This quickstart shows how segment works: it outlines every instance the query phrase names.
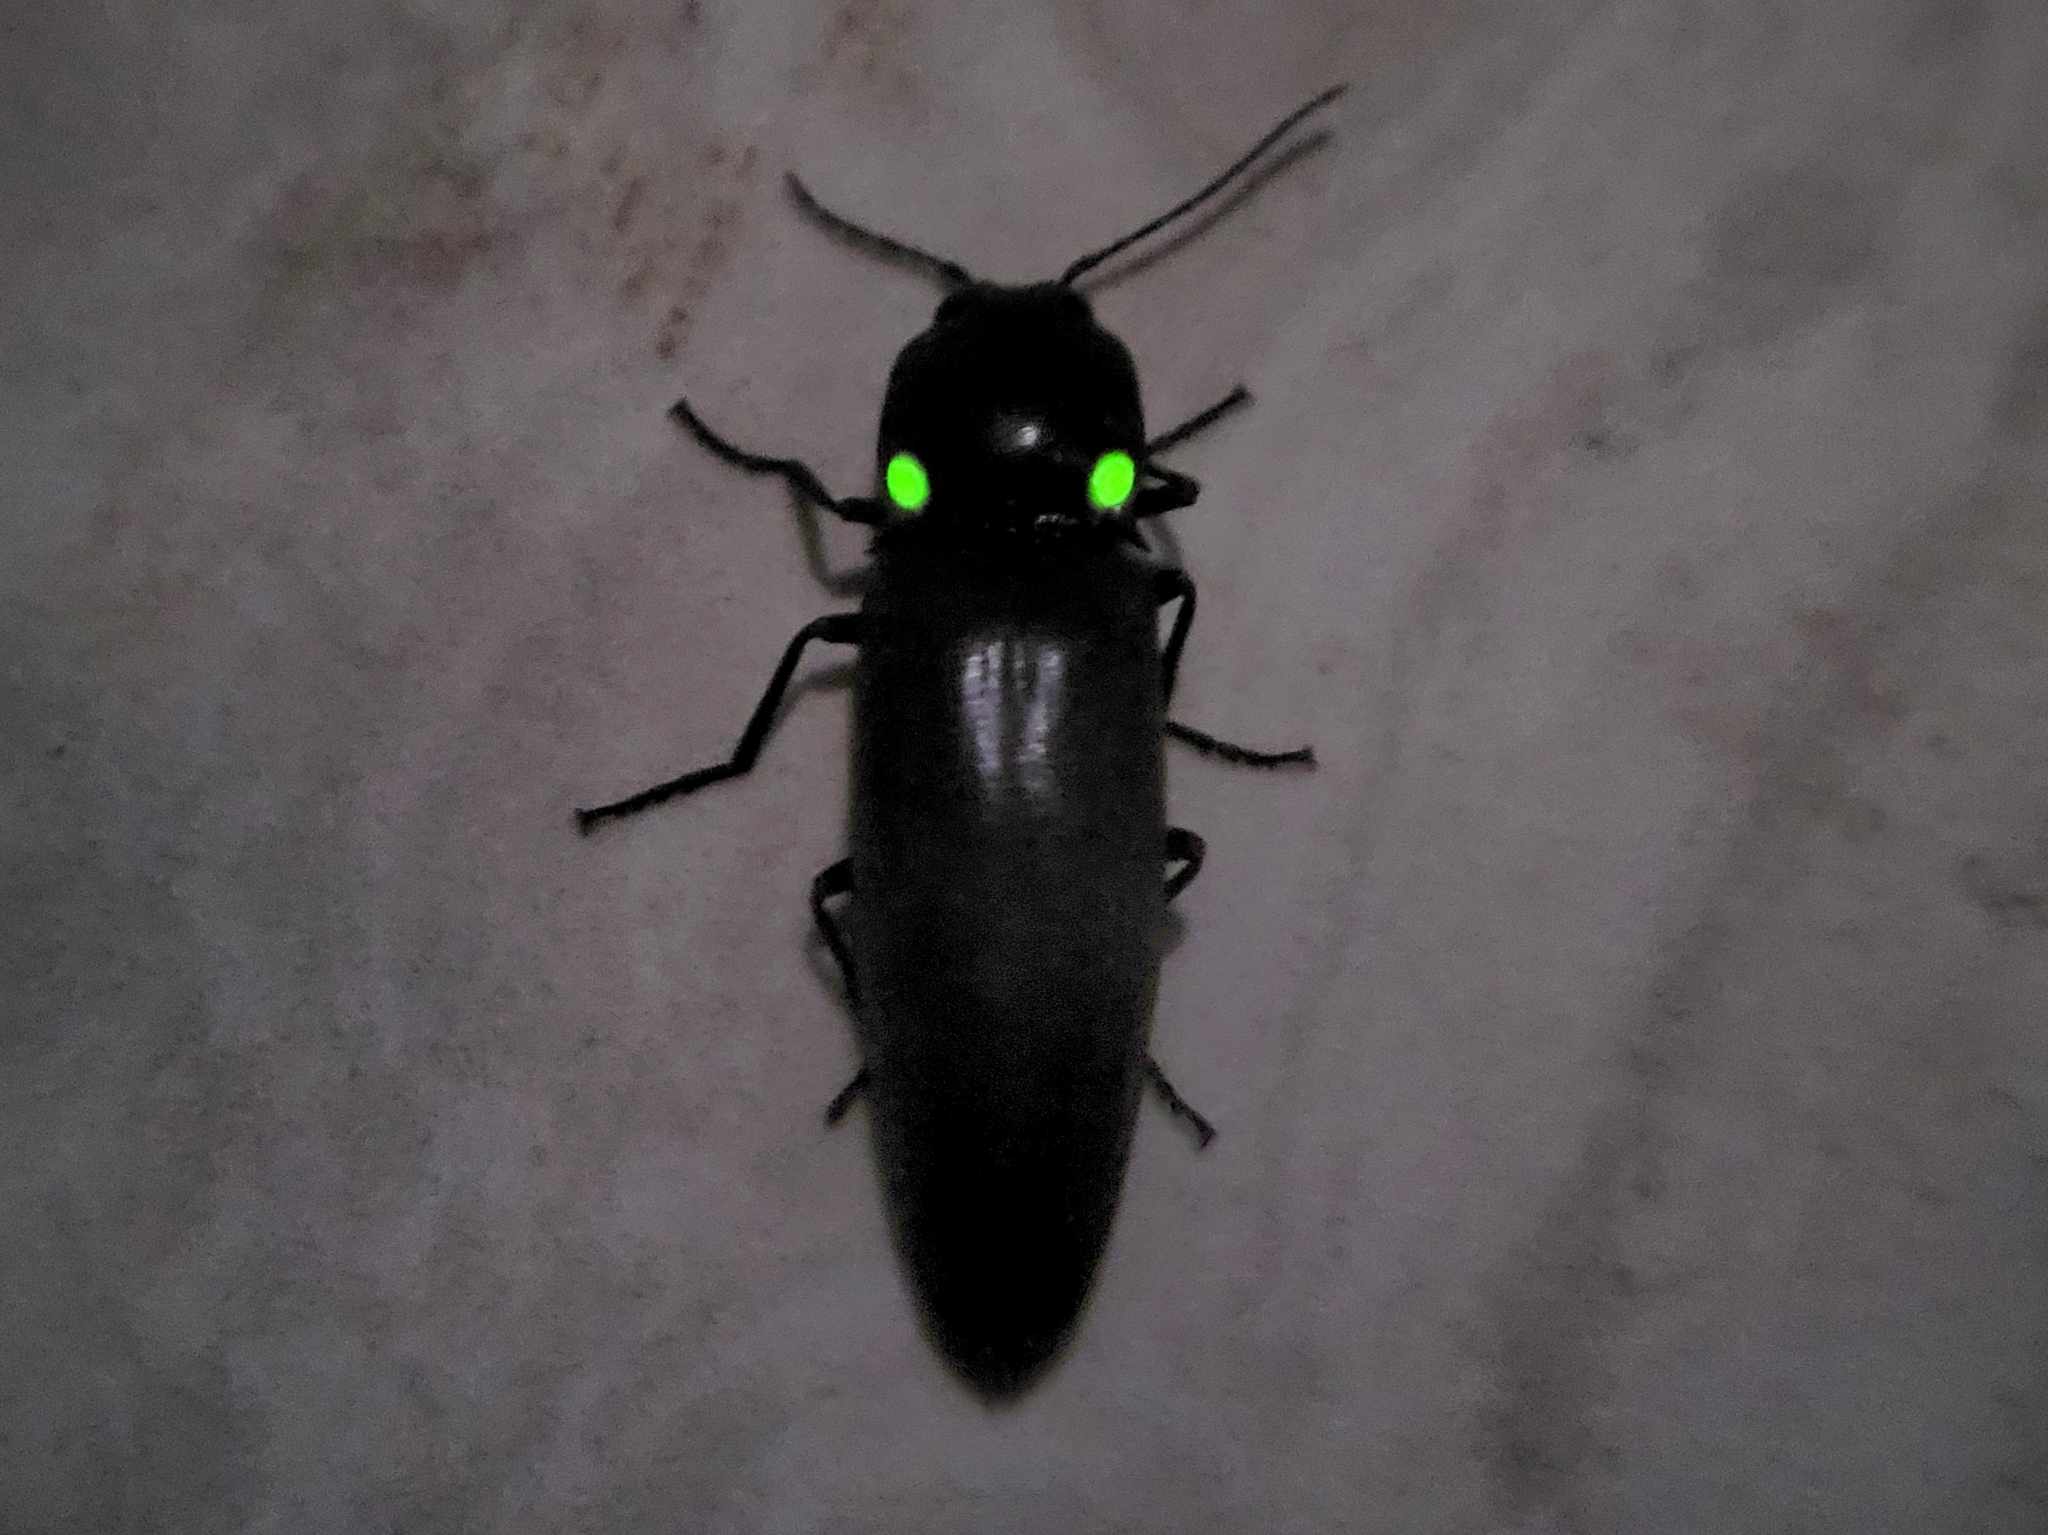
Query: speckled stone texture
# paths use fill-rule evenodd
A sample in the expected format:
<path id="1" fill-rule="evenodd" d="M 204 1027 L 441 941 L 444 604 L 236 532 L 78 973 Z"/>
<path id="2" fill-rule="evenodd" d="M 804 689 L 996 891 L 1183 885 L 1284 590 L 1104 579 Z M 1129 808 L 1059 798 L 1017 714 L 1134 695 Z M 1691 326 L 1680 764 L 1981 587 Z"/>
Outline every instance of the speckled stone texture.
<path id="1" fill-rule="evenodd" d="M 2048 1529 L 2048 13 L 2038 0 L 1394 0 L 1379 6 L 583 0 L 20 4 L 0 33 L 0 1528 L 12 1532 L 1471 1532 L 1475 1535 L 2019 1535 Z M 1189 192 L 1295 102 L 1340 77 L 1356 83 L 1311 144 L 1199 236 L 1094 292 L 1139 360 L 1155 425 L 1249 383 L 1259 402 L 1174 455 L 1207 489 L 1173 527 L 1203 602 L 1182 674 L 1182 717 L 1240 740 L 1318 746 L 1318 772 L 1264 777 L 1175 753 L 1171 814 L 1209 839 L 1157 1005 L 1157 1053 L 1223 1135 L 1203 1156 L 1151 1105 L 1096 1298 L 1061 1367 L 1014 1408 L 985 1409 L 924 1342 L 888 1244 L 860 1115 L 828 1134 L 818 1116 L 855 1061 L 802 897 L 844 842 L 845 674 L 822 657 L 751 778 L 582 840 L 568 812 L 725 753 L 789 633 L 846 602 L 858 535 L 808 536 L 783 490 L 708 460 L 662 414 L 683 389 L 730 435 L 865 490 L 885 370 L 935 302 L 928 284 L 846 252 L 787 202 L 790 167 L 833 204 L 1006 280 L 1042 276 Z"/>

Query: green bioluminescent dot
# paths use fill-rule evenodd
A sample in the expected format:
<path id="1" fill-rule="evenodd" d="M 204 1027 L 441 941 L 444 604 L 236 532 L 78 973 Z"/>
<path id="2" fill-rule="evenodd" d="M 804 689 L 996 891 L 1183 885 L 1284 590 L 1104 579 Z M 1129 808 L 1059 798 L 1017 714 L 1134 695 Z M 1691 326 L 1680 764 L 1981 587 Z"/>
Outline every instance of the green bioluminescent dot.
<path id="1" fill-rule="evenodd" d="M 889 459 L 885 471 L 885 485 L 891 501 L 903 511 L 913 513 L 921 511 L 930 499 L 931 491 L 929 477 L 921 462 L 909 452 L 898 452 Z"/>
<path id="2" fill-rule="evenodd" d="M 1136 470 L 1132 457 L 1120 449 L 1102 455 L 1096 462 L 1090 474 L 1088 488 L 1091 505 L 1098 511 L 1106 512 L 1118 509 L 1128 500 L 1135 486 Z"/>

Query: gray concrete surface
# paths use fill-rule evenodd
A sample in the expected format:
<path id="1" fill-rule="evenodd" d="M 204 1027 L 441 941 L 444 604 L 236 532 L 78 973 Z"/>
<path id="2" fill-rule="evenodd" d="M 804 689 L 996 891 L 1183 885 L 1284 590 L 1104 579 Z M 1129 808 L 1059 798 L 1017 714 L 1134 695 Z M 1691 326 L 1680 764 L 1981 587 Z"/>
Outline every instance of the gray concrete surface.
<path id="1" fill-rule="evenodd" d="M 0 20 L 4 711 L 0 1526 L 10 1531 L 878 1531 L 2017 1532 L 2048 1522 L 2048 8 L 2032 0 L 1113 5 L 675 3 L 17 4 Z M 1175 815 L 1210 839 L 1158 1005 L 1158 1052 L 1225 1133 L 1203 1157 L 1149 1109 L 1100 1291 L 1064 1367 L 1014 1410 L 984 1410 L 921 1340 L 887 1244 L 861 1129 L 817 1123 L 852 1062 L 848 1031 L 807 942 L 803 890 L 841 843 L 845 694 L 809 688 L 750 781 L 586 842 L 567 809 L 724 752 L 788 633 L 828 609 L 785 496 L 695 453 L 661 414 L 684 386 L 733 434 L 861 482 L 886 366 L 934 301 L 914 278 L 854 259 L 793 213 L 777 181 L 800 166 L 824 196 L 1003 278 L 1041 275 L 1189 190 L 1295 100 L 1348 76 L 1329 138 L 1194 243 L 1098 295 L 1166 422 L 1245 379 L 1260 405 L 1179 454 L 1207 493 L 1176 525 L 1204 602 L 1183 678 L 1186 717 L 1248 740 L 1317 743 L 1319 773 L 1267 779 L 1176 757 Z"/>

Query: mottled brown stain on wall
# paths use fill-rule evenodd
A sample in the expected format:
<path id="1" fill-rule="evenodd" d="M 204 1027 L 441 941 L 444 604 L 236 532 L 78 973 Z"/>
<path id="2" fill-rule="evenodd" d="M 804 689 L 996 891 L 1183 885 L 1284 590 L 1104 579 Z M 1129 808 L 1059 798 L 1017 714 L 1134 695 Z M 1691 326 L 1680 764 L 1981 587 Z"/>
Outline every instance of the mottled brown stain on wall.
<path id="1" fill-rule="evenodd" d="M 2048 305 L 2038 309 L 2024 326 L 2006 364 L 2004 375 L 1992 412 L 1993 425 L 2005 438 L 2018 445 L 2034 444 L 2048 437 Z"/>
<path id="2" fill-rule="evenodd" d="M 1637 1024 L 1621 1048 L 1609 1100 L 1589 1126 L 1575 1170 L 1563 1180 L 1534 1235 L 1490 1283 L 1484 1357 L 1493 1376 L 1493 1395 L 1478 1416 L 1477 1450 L 1505 1514 L 1566 1533 L 1601 1529 L 1599 1474 L 1604 1444 L 1600 1413 L 1610 1388 L 1609 1346 L 1653 1291 L 1623 1259 L 1627 1234 L 1665 1195 L 1672 1104 L 1729 1043 L 1720 995 L 1746 926 L 1784 899 L 1823 837 L 1862 841 L 1884 834 L 1884 820 L 1852 791 L 1846 768 L 1852 748 L 1898 727 L 1927 635 L 2013 525 L 2013 501 L 1988 480 L 1966 487 L 1913 528 L 1842 604 L 1789 619 L 1802 647 L 1789 665 L 1779 667 L 1776 695 L 1758 702 L 1748 800 L 1719 881 L 1650 988 Z M 1975 866 L 1968 871 L 2003 921 L 2031 921 L 2033 886 Z"/>
<path id="3" fill-rule="evenodd" d="M 900 53 L 914 29 L 914 14 L 908 7 L 890 0 L 847 0 L 837 8 L 826 28 L 822 48 L 823 60 L 828 66 L 848 62 L 865 78 L 873 79 L 894 54 Z"/>
<path id="4" fill-rule="evenodd" d="M 1873 267 L 1878 255 L 1881 208 L 1870 187 L 1823 162 L 1814 161 L 1753 175 L 1742 183 L 1708 216 L 1711 250 L 1705 294 L 1731 328 L 1733 340 L 1742 345 L 1760 345 L 1821 318 Z"/>
<path id="5" fill-rule="evenodd" d="M 603 169 L 612 207 L 607 222 L 618 255 L 618 298 L 631 305 L 653 300 L 661 309 L 653 328 L 652 350 L 664 361 L 674 356 L 686 338 L 691 317 L 731 259 L 755 184 L 760 155 L 758 146 L 749 144 L 736 153 L 724 143 L 713 141 L 694 158 L 693 175 L 678 184 L 673 196 L 660 192 L 664 180 L 651 172 L 627 170 L 623 152 L 611 155 Z"/>
<path id="6" fill-rule="evenodd" d="M 2010 847 L 1991 852 L 1975 852 L 1964 855 L 1957 865 L 1957 881 L 1973 903 L 2003 929 L 2048 929 L 2048 835 L 2037 839 L 2032 847 Z"/>
<path id="7" fill-rule="evenodd" d="M 613 232 L 622 235 L 629 230 L 647 190 L 647 178 L 643 175 L 635 175 L 629 178 L 615 205 L 610 221 Z"/>
<path id="8" fill-rule="evenodd" d="M 1467 454 L 1469 469 L 1462 515 L 1411 585 L 1393 636 L 1394 653 L 1414 664 L 1431 651 L 1452 612 L 1494 582 L 1488 567 L 1512 541 L 1529 536 L 1572 504 L 1564 489 L 1576 456 L 1575 441 L 1600 399 L 1615 360 L 1605 348 L 1595 347 L 1564 359 L 1540 384 L 1483 428 Z"/>
<path id="9" fill-rule="evenodd" d="M 1915 60 L 1922 60 L 1929 54 L 1946 54 L 1962 49 L 1980 36 L 1993 17 L 1989 0 L 1930 0 L 1905 31 L 1906 52 Z"/>
<path id="10" fill-rule="evenodd" d="M 353 288 L 395 278 L 435 287 L 450 287 L 509 237 L 488 203 L 488 173 L 445 137 L 436 135 L 409 142 L 363 176 L 335 189 L 314 172 L 300 177 L 289 187 L 270 218 L 268 240 L 285 289 L 298 292 L 336 282 Z"/>
<path id="11" fill-rule="evenodd" d="M 1673 557 L 1654 575 L 1637 617 L 1618 628 L 1607 647 L 1616 682 L 1628 690 L 1646 694 L 1656 707 L 1663 708 L 1686 739 L 1745 773 L 1761 766 L 1765 744 L 1762 716 L 1767 706 L 1767 689 L 1759 680 L 1772 672 L 1771 634 L 1732 638 L 1700 620 L 1700 601 L 1717 576 L 1692 558 Z"/>
<path id="12" fill-rule="evenodd" d="M 395 283 L 433 290 L 452 290 L 481 268 L 507 274 L 527 237 L 565 226 L 623 302 L 648 308 L 653 350 L 671 357 L 685 340 L 690 317 L 731 257 L 752 189 L 759 150 L 725 143 L 630 145 L 591 125 L 604 121 L 602 101 L 612 70 L 638 45 L 676 56 L 702 20 L 696 3 L 689 2 L 637 24 L 627 12 L 597 5 L 543 6 L 510 20 L 492 47 L 460 57 L 451 46 L 437 47 L 416 114 L 385 144 L 359 163 L 316 167 L 289 185 L 263 224 L 257 248 L 275 273 L 274 292 L 259 308 L 257 329 L 271 329 L 291 311 Z M 503 146 L 479 149 L 474 123 L 510 80 L 530 74 L 539 87 L 534 109 Z"/>
<path id="13" fill-rule="evenodd" d="M 544 36 L 541 52 L 545 63 L 543 78 L 545 94 L 557 106 L 570 113 L 583 113 L 593 104 L 605 84 L 607 70 L 626 48 L 628 37 L 621 23 L 593 7 L 577 10 L 554 36 Z"/>

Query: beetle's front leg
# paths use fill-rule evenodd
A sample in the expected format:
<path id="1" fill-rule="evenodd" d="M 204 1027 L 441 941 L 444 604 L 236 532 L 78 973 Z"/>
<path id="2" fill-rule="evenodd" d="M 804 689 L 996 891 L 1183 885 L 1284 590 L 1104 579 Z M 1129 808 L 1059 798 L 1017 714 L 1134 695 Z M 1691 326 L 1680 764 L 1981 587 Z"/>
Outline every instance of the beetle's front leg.
<path id="1" fill-rule="evenodd" d="M 1163 655 L 1162 695 L 1170 704 L 1180 659 L 1197 607 L 1194 581 L 1181 568 L 1163 567 L 1155 576 L 1155 594 L 1160 606 L 1177 599 L 1180 603 Z M 1241 766 L 1274 767 L 1299 764 L 1313 766 L 1316 760 L 1311 745 L 1283 752 L 1263 752 L 1231 743 L 1170 719 L 1164 733 L 1207 754 Z"/>
<path id="2" fill-rule="evenodd" d="M 799 460 L 755 453 L 737 446 L 709 427 L 684 398 L 676 401 L 669 414 L 692 434 L 699 444 L 719 459 L 749 472 L 772 474 L 782 479 L 796 494 L 848 521 L 876 526 L 884 520 L 884 508 L 870 498 L 833 496 L 815 472 Z"/>
<path id="3" fill-rule="evenodd" d="M 844 644 L 859 644 L 859 614 L 824 615 L 808 624 L 789 642 L 766 690 L 755 709 L 731 757 L 724 762 L 697 769 L 612 804 L 574 812 L 579 830 L 587 834 L 599 822 L 623 817 L 675 797 L 686 795 L 715 783 L 744 774 L 752 769 L 806 646 L 813 640 Z"/>

